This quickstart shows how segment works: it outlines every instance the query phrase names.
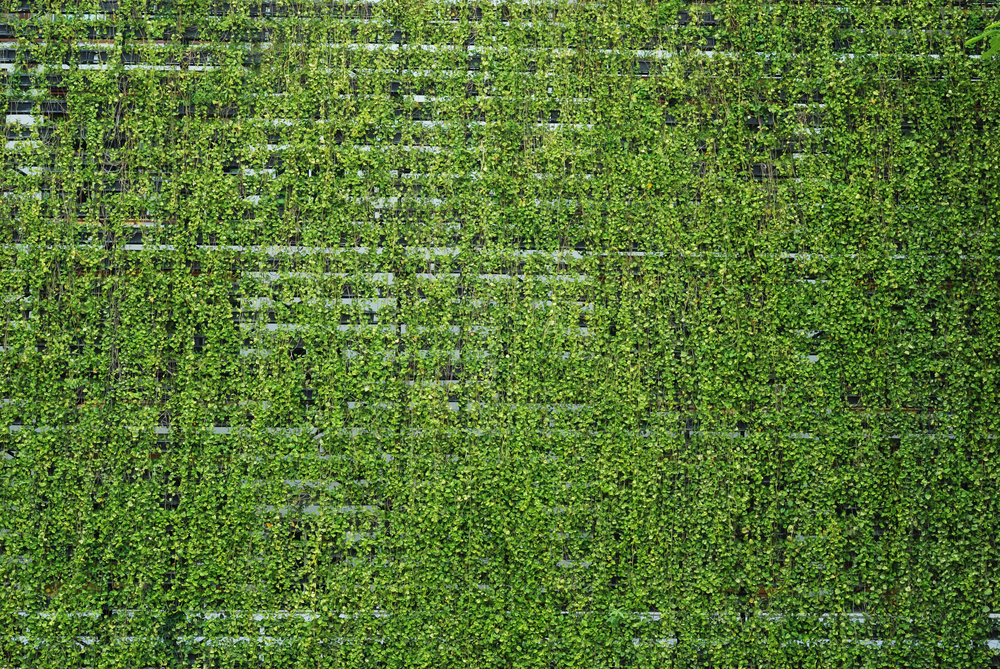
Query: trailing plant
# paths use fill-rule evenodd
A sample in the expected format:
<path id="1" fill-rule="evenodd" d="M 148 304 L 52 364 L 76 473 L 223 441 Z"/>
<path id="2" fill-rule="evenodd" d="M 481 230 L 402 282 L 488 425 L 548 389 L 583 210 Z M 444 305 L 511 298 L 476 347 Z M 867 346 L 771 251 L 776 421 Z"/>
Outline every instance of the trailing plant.
<path id="1" fill-rule="evenodd" d="M 7 109 L 0 192 L 0 665 L 12 667 L 614 667 L 988 666 L 998 618 L 998 388 L 997 63 L 968 57 L 964 38 L 996 18 L 993 8 L 941 2 L 819 3 L 308 1 L 5 1 L 0 50 Z"/>

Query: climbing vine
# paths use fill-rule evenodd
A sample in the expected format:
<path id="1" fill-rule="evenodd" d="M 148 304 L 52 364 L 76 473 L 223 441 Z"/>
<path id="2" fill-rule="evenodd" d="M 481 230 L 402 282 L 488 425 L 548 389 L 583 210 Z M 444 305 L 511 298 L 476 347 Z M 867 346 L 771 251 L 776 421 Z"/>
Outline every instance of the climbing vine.
<path id="1" fill-rule="evenodd" d="M 169 667 L 986 666 L 995 652 L 1000 504 L 997 435 L 1000 313 L 996 64 L 972 37 L 996 25 L 996 7 L 935 2 L 813 4 L 742 2 L 244 2 L 117 0 L 66 3 L 5 0 L 0 61 L 8 108 L 0 190 L 0 665 L 14 667 Z"/>

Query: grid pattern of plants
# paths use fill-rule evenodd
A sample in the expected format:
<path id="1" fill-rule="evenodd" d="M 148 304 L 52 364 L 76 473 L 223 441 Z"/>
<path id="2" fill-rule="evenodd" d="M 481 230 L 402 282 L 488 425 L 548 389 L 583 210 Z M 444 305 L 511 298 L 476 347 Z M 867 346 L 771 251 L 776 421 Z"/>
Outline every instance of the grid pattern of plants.
<path id="1" fill-rule="evenodd" d="M 0 196 L 0 659 L 2 667 L 988 667 L 997 652 L 1000 498 L 998 463 L 1000 273 L 997 63 L 962 45 L 998 16 L 995 4 L 914 0 L 877 3 L 574 1 L 209 2 L 205 0 L 5 1 L 0 19 L 0 69 L 7 105 Z"/>

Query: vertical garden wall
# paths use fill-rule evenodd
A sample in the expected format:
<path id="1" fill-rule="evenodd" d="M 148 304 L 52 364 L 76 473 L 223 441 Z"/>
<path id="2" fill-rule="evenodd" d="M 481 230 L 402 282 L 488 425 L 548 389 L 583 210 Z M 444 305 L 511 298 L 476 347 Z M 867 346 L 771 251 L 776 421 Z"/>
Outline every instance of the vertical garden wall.
<path id="1" fill-rule="evenodd" d="M 999 11 L 976 3 L 546 2 L 108 2 L 4 2 L 0 57 L 7 108 L 0 190 L 0 667 L 51 669 L 74 667 L 988 667 L 997 651 L 1000 508 L 998 435 L 1000 279 L 997 64 L 962 46 Z"/>

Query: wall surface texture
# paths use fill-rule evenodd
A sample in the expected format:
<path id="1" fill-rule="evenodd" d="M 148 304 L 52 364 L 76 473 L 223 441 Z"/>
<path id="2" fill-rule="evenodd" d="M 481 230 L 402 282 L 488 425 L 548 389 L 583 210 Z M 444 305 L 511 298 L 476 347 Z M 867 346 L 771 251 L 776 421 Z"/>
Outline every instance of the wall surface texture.
<path id="1" fill-rule="evenodd" d="M 262 2 L 188 0 L 39 3 L 6 0 L 0 16 L 0 66 L 7 107 L 0 204 L 0 667 L 35 669 L 181 667 L 989 667 L 1000 650 L 1000 426 L 1000 159 L 998 63 L 963 43 L 999 17 L 996 5 L 920 0 L 831 4 L 743 0 L 704 5 L 662 0 Z"/>

